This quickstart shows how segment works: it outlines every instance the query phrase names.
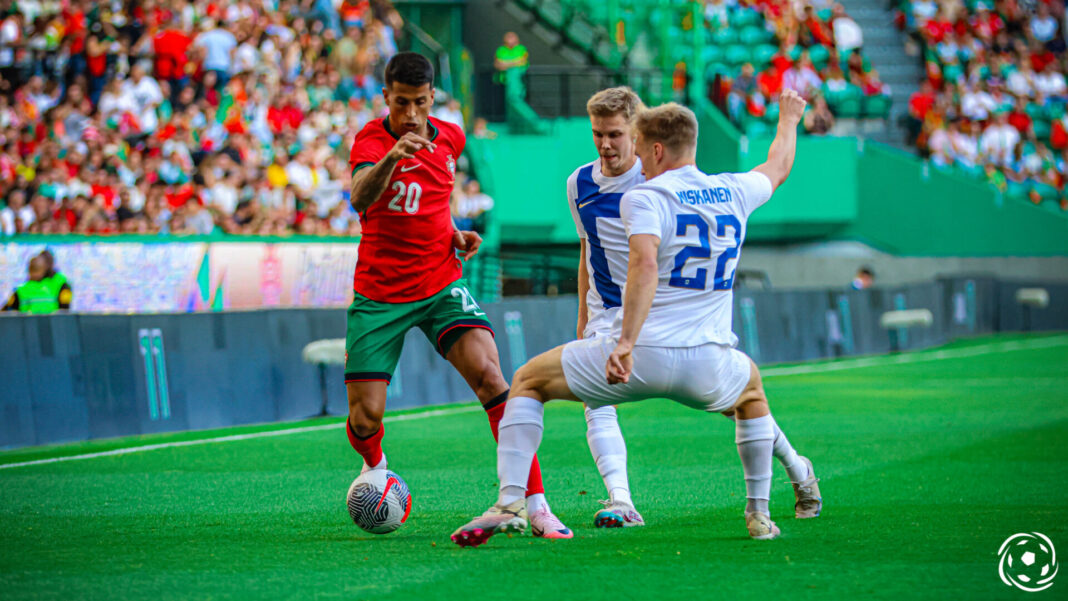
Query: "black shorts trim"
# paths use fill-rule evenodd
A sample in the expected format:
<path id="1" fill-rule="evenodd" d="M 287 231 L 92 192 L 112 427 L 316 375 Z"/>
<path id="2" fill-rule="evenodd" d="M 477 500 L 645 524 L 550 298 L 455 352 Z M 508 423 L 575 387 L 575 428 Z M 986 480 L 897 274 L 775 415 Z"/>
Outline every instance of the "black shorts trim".
<path id="1" fill-rule="evenodd" d="M 469 330 L 478 328 L 488 330 L 494 338 L 496 333 L 486 320 L 466 319 L 461 319 L 450 323 L 441 330 L 436 336 L 437 340 L 438 351 L 444 358 L 451 348 L 460 338 L 465 333 Z"/>
<path id="2" fill-rule="evenodd" d="M 356 382 L 379 381 L 385 381 L 388 385 L 391 381 L 392 375 L 385 372 L 345 372 L 345 383 Z"/>

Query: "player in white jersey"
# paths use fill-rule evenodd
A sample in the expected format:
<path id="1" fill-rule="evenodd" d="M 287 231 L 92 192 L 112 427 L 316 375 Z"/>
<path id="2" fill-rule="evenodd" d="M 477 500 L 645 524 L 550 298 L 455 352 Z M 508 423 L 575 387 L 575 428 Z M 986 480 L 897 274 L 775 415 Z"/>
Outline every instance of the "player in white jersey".
<path id="1" fill-rule="evenodd" d="M 629 87 L 616 87 L 600 91 L 590 98 L 587 104 L 595 146 L 600 158 L 576 169 L 567 181 L 568 202 L 580 241 L 579 306 L 576 339 L 588 339 L 611 334 L 613 322 L 620 312 L 629 252 L 627 234 L 620 216 L 620 201 L 624 193 L 645 181 L 640 162 L 635 154 L 633 120 L 641 106 L 639 97 Z M 615 405 L 585 409 L 588 443 L 609 495 L 604 507 L 595 514 L 594 523 L 596 527 L 626 527 L 644 525 L 644 520 L 633 505 L 628 481 L 626 445 L 620 430 Z M 774 449 L 776 458 L 783 464 L 794 485 L 797 498 L 796 512 L 799 517 L 815 517 L 819 511 L 819 500 L 808 495 L 803 483 L 811 475 L 805 459 L 799 456 L 776 424 Z"/>
<path id="2" fill-rule="evenodd" d="M 567 198 L 580 241 L 579 283 L 579 304 L 576 339 L 588 339 L 610 335 L 613 321 L 622 304 L 622 292 L 627 266 L 627 236 L 618 211 L 623 193 L 646 180 L 634 151 L 633 120 L 642 105 L 638 96 L 629 87 L 614 87 L 595 93 L 587 103 L 593 137 L 599 158 L 576 169 L 567 180 Z M 644 520 L 633 505 L 628 482 L 626 445 L 620 430 L 616 408 L 611 404 L 585 410 L 588 444 L 608 493 L 608 499 L 594 517 L 595 527 L 627 527 L 644 525 Z"/>
<path id="3" fill-rule="evenodd" d="M 694 165 L 698 122 L 692 112 L 674 103 L 642 112 L 637 119 L 637 151 L 649 181 L 624 194 L 620 211 L 628 232 L 629 258 L 622 313 L 615 322 L 611 336 L 573 342 L 538 356 L 517 372 L 501 426 L 498 450 L 499 498 L 490 510 L 455 531 L 451 539 L 463 546 L 479 545 L 498 532 L 520 530 L 526 471 L 542 439 L 544 402 L 555 398 L 582 401 L 591 407 L 661 396 L 707 411 L 735 414 L 736 440 L 743 467 L 747 499 L 745 518 L 750 537 L 768 540 L 780 535 L 768 509 L 775 427 L 757 368 L 747 356 L 732 347 L 737 341 L 731 330 L 731 282 L 749 214 L 766 201 L 791 171 L 796 147 L 796 130 L 806 103 L 791 89 L 780 96 L 780 123 L 766 162 L 746 174 L 704 175 Z M 811 463 L 805 460 L 807 476 L 800 486 L 819 509 L 822 505 Z"/>

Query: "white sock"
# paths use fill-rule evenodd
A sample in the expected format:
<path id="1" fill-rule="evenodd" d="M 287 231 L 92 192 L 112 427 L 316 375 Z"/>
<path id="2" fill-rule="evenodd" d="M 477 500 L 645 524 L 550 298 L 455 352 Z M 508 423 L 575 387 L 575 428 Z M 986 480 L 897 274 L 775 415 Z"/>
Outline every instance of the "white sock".
<path id="1" fill-rule="evenodd" d="M 590 449 L 611 500 L 630 504 L 631 502 L 627 470 L 627 449 L 619 426 L 616 408 L 611 405 L 595 409 L 585 408 L 585 416 L 588 427 L 587 438 Z"/>
<path id="2" fill-rule="evenodd" d="M 777 423 L 772 419 L 774 430 L 773 455 L 778 459 L 785 469 L 792 483 L 800 483 L 807 479 L 809 475 L 808 465 L 804 462 L 800 460 L 798 455 L 781 430 Z"/>
<path id="3" fill-rule="evenodd" d="M 774 433 L 774 421 L 770 415 L 748 420 L 736 419 L 736 442 L 741 460 L 746 484 L 746 494 L 747 498 L 746 513 L 759 512 L 769 515 L 768 504 L 770 497 L 770 490 L 772 471 L 772 460 Z"/>
<path id="4" fill-rule="evenodd" d="M 544 406 L 541 402 L 529 397 L 516 397 L 508 400 L 503 416 L 499 424 L 498 461 L 498 475 L 500 486 L 499 506 L 507 506 L 525 497 L 526 487 L 532 462 L 542 438 Z"/>
<path id="5" fill-rule="evenodd" d="M 526 507 L 529 514 L 533 514 L 540 510 L 544 509 L 548 510 L 549 508 L 546 497 L 544 493 L 535 493 L 537 494 L 530 495 L 526 497 Z"/>
<path id="6" fill-rule="evenodd" d="M 784 467 L 792 483 L 800 483 L 809 477 L 809 472 L 808 465 L 800 460 L 795 450 L 789 442 L 773 417 L 775 436 L 773 443 L 773 455 Z M 736 416 L 732 415 L 727 418 L 737 422 Z"/>

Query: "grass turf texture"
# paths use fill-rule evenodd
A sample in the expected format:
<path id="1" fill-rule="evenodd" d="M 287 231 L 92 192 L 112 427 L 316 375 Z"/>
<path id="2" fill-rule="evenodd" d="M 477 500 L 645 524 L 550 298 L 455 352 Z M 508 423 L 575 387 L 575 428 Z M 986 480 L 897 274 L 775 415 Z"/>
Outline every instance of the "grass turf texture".
<path id="1" fill-rule="evenodd" d="M 390 423 L 384 445 L 392 467 L 406 479 L 414 494 L 413 513 L 404 528 L 385 537 L 366 534 L 350 522 L 343 495 L 360 465 L 340 428 L 0 470 L 0 590 L 4 599 L 256 598 L 323 599 L 419 598 L 614 599 L 775 598 L 1017 598 L 1024 593 L 1003 585 L 997 575 L 997 548 L 1013 532 L 1040 531 L 1068 550 L 1068 465 L 1060 452 L 1068 435 L 1068 336 L 1050 337 L 1005 337 L 959 342 L 946 348 L 979 351 L 969 356 L 904 364 L 890 357 L 866 367 L 768 378 L 765 384 L 776 418 L 798 451 L 814 460 L 826 504 L 821 518 L 793 520 L 793 494 L 777 462 L 770 507 L 784 534 L 778 541 L 750 541 L 742 517 L 744 486 L 730 421 L 657 400 L 620 407 L 635 500 L 649 526 L 624 530 L 594 530 L 591 519 L 604 493 L 584 439 L 585 426 L 579 404 L 553 403 L 547 409 L 545 439 L 540 451 L 550 503 L 577 536 L 567 541 L 498 536 L 478 549 L 460 549 L 447 539 L 455 528 L 493 502 L 495 486 L 493 443 L 482 411 L 463 411 Z M 0 453 L 0 464 L 163 442 L 278 429 L 276 425 L 97 442 Z M 1039 596 L 1062 599 L 1067 582 L 1056 582 Z M 1023 350 L 993 352 L 1004 340 L 1019 340 Z"/>

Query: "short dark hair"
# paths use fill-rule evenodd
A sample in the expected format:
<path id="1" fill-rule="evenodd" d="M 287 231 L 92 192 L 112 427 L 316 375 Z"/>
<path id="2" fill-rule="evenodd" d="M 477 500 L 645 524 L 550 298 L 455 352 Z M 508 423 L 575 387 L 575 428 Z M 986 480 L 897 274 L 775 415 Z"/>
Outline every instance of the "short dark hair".
<path id="1" fill-rule="evenodd" d="M 391 86 L 393 82 L 397 82 L 415 87 L 419 87 L 427 83 L 433 86 L 434 78 L 434 69 L 430 61 L 420 54 L 413 52 L 400 52 L 392 57 L 386 66 L 384 75 L 386 86 Z"/>

